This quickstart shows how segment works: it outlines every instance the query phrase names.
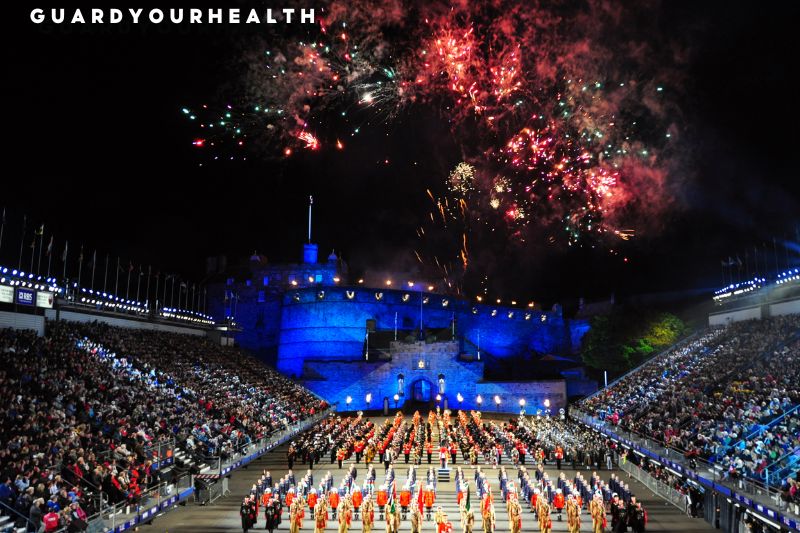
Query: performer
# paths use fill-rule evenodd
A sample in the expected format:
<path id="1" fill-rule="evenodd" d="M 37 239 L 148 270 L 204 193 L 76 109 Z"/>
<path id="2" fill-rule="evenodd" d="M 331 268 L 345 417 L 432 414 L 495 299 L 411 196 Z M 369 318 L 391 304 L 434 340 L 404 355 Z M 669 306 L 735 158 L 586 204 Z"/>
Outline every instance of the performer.
<path id="1" fill-rule="evenodd" d="M 445 533 L 447 526 L 447 514 L 443 510 L 441 506 L 439 506 L 434 516 L 434 520 L 437 525 L 437 533 Z"/>
<path id="2" fill-rule="evenodd" d="M 580 507 L 574 495 L 570 494 L 567 500 L 566 506 L 567 524 L 569 533 L 580 533 Z"/>
<path id="3" fill-rule="evenodd" d="M 362 504 L 363 500 L 363 495 L 360 488 L 356 485 L 353 490 L 351 497 L 351 501 L 353 509 L 353 518 L 358 520 L 360 508 Z"/>
<path id="4" fill-rule="evenodd" d="M 250 496 L 244 497 L 244 499 L 240 507 L 240 514 L 243 532 L 247 533 L 250 528 L 253 527 L 254 523 L 252 512 L 252 507 L 250 503 Z"/>
<path id="5" fill-rule="evenodd" d="M 271 533 L 278 528 L 280 513 L 280 506 L 275 499 L 270 499 L 264 504 L 265 520 L 265 529 Z"/>
<path id="6" fill-rule="evenodd" d="M 521 529 L 521 508 L 519 504 L 515 498 L 509 498 L 508 504 L 508 508 L 510 529 L 510 533 L 520 533 Z"/>
<path id="7" fill-rule="evenodd" d="M 482 524 L 484 533 L 493 533 L 495 524 L 495 517 L 494 506 L 490 501 L 488 505 L 482 506 Z"/>
<path id="8" fill-rule="evenodd" d="M 399 510 L 395 504 L 393 500 L 390 506 L 386 511 L 386 533 L 399 533 L 400 521 L 400 517 Z"/>
<path id="9" fill-rule="evenodd" d="M 562 512 L 565 506 L 565 499 L 561 489 L 556 489 L 556 493 L 553 499 L 553 504 L 558 514 L 558 520 L 561 521 L 562 516 Z"/>
<path id="10" fill-rule="evenodd" d="M 411 528 L 411 533 L 421 533 L 423 518 L 422 513 L 418 505 L 413 505 L 411 511 L 411 518 L 410 522 Z"/>
<path id="11" fill-rule="evenodd" d="M 474 516 L 474 512 L 470 509 L 464 513 L 462 524 L 462 533 L 472 533 L 473 531 L 475 518 Z"/>
<path id="12" fill-rule="evenodd" d="M 431 517 L 431 510 L 433 506 L 435 499 L 435 494 L 431 485 L 428 485 L 425 490 L 423 494 L 423 499 L 427 514 L 428 521 Z"/>
<path id="13" fill-rule="evenodd" d="M 352 511 L 349 497 L 345 496 L 340 502 L 338 510 L 338 533 L 347 533 L 351 524 L 352 518 Z"/>
<path id="14" fill-rule="evenodd" d="M 290 533 L 299 533 L 302 527 L 302 520 L 305 515 L 304 509 L 305 505 L 302 496 L 297 496 L 292 500 L 292 504 L 290 508 Z"/>
<path id="15" fill-rule="evenodd" d="M 550 515 L 551 510 L 550 506 L 544 497 L 540 497 L 538 500 L 538 507 L 537 511 L 540 533 L 551 533 L 552 529 L 552 521 Z"/>
<path id="16" fill-rule="evenodd" d="M 329 492 L 328 502 L 331 509 L 332 514 L 332 518 L 336 519 L 339 505 L 340 501 L 340 497 L 337 488 L 331 488 Z"/>
<path id="17" fill-rule="evenodd" d="M 596 492 L 589 505 L 589 509 L 592 520 L 592 528 L 593 533 L 602 533 L 605 531 L 606 523 L 605 507 L 603 501 L 602 496 L 600 492 Z"/>
<path id="18" fill-rule="evenodd" d="M 328 515 L 327 510 L 327 504 L 324 498 L 319 500 L 313 510 L 314 511 L 315 525 L 315 533 L 324 533 L 327 522 Z"/>
<path id="19" fill-rule="evenodd" d="M 368 493 L 362 505 L 362 533 L 371 533 L 371 530 L 374 523 L 374 504 L 370 495 Z"/>

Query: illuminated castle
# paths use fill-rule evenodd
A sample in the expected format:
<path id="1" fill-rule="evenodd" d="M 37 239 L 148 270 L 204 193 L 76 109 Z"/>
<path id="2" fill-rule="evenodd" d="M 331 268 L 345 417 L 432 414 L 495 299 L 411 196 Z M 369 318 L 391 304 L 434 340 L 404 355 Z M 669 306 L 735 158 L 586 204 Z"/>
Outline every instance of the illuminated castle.
<path id="1" fill-rule="evenodd" d="M 585 394 L 595 387 L 580 372 L 544 372 L 549 380 L 526 381 L 484 380 L 488 369 L 502 367 L 504 362 L 531 364 L 541 355 L 550 354 L 552 363 L 536 363 L 543 368 L 571 360 L 551 355 L 574 355 L 589 324 L 584 320 L 565 320 L 558 305 L 548 311 L 507 306 L 478 304 L 437 292 L 435 286 L 422 282 L 388 280 L 381 284 L 348 280 L 347 266 L 332 252 L 324 263 L 318 261 L 318 245 L 311 243 L 310 230 L 308 243 L 303 246 L 303 262 L 294 264 L 271 264 L 254 253 L 245 269 L 208 289 L 212 316 L 229 318 L 237 326 L 236 342 L 276 365 L 281 372 L 295 378 L 330 401 L 356 409 L 379 408 L 384 400 L 401 405 L 411 401 L 432 403 L 439 394 L 442 403 L 476 409 L 482 403 L 524 401 L 530 413 L 545 406 L 545 399 L 553 410 L 564 405 L 568 396 Z"/>

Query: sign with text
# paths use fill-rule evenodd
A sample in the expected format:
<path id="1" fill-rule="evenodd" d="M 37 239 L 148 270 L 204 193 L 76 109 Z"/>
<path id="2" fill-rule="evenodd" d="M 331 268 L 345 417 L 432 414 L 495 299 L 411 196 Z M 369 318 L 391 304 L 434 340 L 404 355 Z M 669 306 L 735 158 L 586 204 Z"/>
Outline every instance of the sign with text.
<path id="1" fill-rule="evenodd" d="M 0 302 L 5 303 L 14 303 L 14 288 L 9 286 L 0 286 Z"/>
<path id="2" fill-rule="evenodd" d="M 36 306 L 44 308 L 52 308 L 54 300 L 54 294 L 51 292 L 43 291 L 39 291 L 36 295 Z"/>
<path id="3" fill-rule="evenodd" d="M 36 291 L 30 289 L 22 288 L 18 288 L 16 295 L 17 296 L 16 300 L 18 304 L 25 305 L 33 306 L 35 302 L 35 295 Z"/>

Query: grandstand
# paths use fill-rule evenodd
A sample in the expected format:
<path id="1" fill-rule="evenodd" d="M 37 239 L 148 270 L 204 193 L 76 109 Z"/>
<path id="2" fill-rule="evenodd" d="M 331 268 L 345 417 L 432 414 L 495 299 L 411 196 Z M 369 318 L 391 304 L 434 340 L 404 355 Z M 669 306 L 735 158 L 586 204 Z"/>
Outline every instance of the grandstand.
<path id="1" fill-rule="evenodd" d="M 566 507 L 560 508 L 560 495 L 580 497 L 584 527 L 591 525 L 589 501 L 599 494 L 609 521 L 617 519 L 618 499 L 629 516 L 636 516 L 639 501 L 649 516 L 647 530 L 705 531 L 709 522 L 731 532 L 747 521 L 764 531 L 797 528 L 800 457 L 800 315 L 790 314 L 709 327 L 692 335 L 562 413 L 521 416 L 496 414 L 440 409 L 383 417 L 351 412 L 336 416 L 328 402 L 235 346 L 225 346 L 207 330 L 191 334 L 113 325 L 113 320 L 48 321 L 43 335 L 24 329 L 0 329 L 2 410 L 0 530 L 21 531 L 55 519 L 61 531 L 123 531 L 151 522 L 170 531 L 196 531 L 213 522 L 224 523 L 223 529 L 238 530 L 240 502 L 246 494 L 267 502 L 277 493 L 285 514 L 292 509 L 286 495 L 319 497 L 334 488 L 343 499 L 359 490 L 376 501 L 382 489 L 413 494 L 416 502 L 430 489 L 442 510 L 454 526 L 461 521 L 461 502 L 467 493 L 474 500 L 475 528 L 483 526 L 485 495 L 493 494 L 495 529 L 507 529 L 517 499 L 523 513 L 523 531 L 536 531 L 537 499 L 547 500 L 555 532 L 566 528 Z M 386 504 L 375 513 L 381 528 L 390 504 Z M 411 508 L 400 515 L 401 525 L 411 520 Z M 383 468 L 387 452 L 392 468 Z M 325 530 L 337 529 L 331 518 Z M 452 468 L 440 469 L 442 458 Z"/>

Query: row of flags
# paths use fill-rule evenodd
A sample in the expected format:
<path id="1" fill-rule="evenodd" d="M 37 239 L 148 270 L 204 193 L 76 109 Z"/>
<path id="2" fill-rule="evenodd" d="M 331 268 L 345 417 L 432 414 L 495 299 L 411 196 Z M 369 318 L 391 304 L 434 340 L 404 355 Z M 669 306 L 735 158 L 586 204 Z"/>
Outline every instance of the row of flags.
<path id="1" fill-rule="evenodd" d="M 156 292 L 154 300 L 159 299 L 159 281 L 163 281 L 163 292 L 162 305 L 166 305 L 168 295 L 166 289 L 167 283 L 171 281 L 174 288 L 178 288 L 178 307 L 181 307 L 181 294 L 186 294 L 186 307 L 191 304 L 191 311 L 199 311 L 200 301 L 193 298 L 190 303 L 188 293 L 206 292 L 196 284 L 180 279 L 180 275 L 163 273 L 157 270 L 153 272 L 152 266 L 138 265 L 138 275 L 136 274 L 137 266 L 130 259 L 127 266 L 117 257 L 117 266 L 110 271 L 116 278 L 114 290 L 119 293 L 118 280 L 119 274 L 127 274 L 126 300 L 130 298 L 131 278 L 137 279 L 136 292 L 138 302 L 141 280 L 147 277 L 147 285 L 144 299 L 150 302 L 150 282 L 151 276 L 156 282 Z M 57 254 L 55 236 L 51 234 L 45 245 L 45 224 L 41 224 L 35 228 L 30 244 L 26 246 L 26 231 L 28 224 L 27 215 L 23 215 L 22 228 L 17 266 L 18 270 L 50 278 L 53 258 Z M 95 290 L 95 272 L 98 265 L 97 250 L 93 251 L 91 255 L 84 255 L 84 244 L 80 245 L 77 258 L 77 272 L 69 272 L 70 243 L 67 239 L 58 256 L 62 264 L 62 279 L 77 276 L 77 284 L 81 287 L 81 276 L 90 274 L 87 269 L 91 269 L 90 285 L 86 287 Z M 6 221 L 6 210 L 4 206 L 0 220 L 0 253 L 3 249 Z M 102 290 L 107 293 L 110 254 L 106 254 L 103 285 Z M 26 247 L 30 250 L 30 263 L 23 264 L 23 260 L 27 260 Z M 42 265 L 43 257 L 47 261 L 44 269 Z M 87 272 L 83 271 L 86 266 Z"/>

